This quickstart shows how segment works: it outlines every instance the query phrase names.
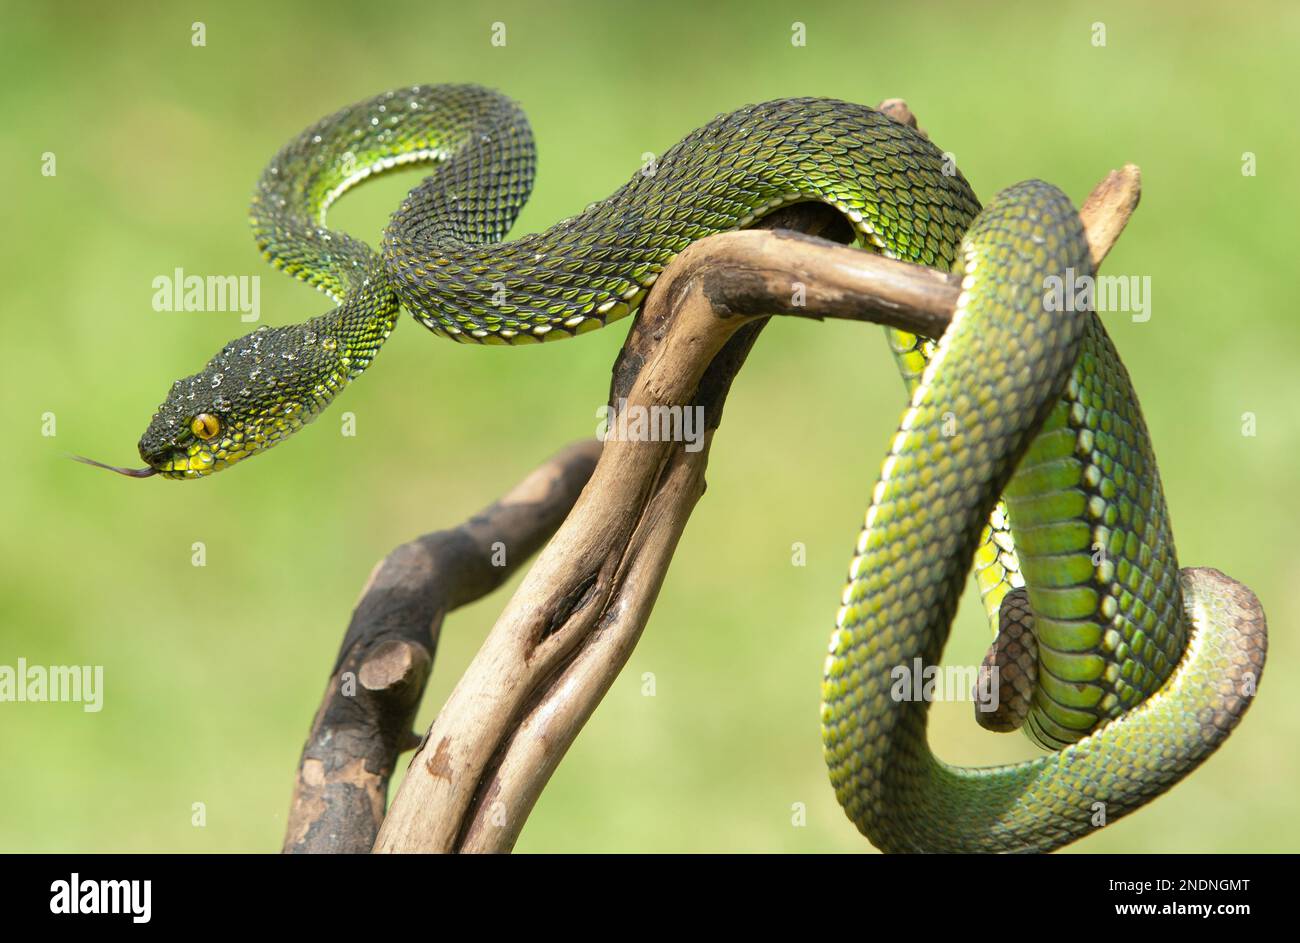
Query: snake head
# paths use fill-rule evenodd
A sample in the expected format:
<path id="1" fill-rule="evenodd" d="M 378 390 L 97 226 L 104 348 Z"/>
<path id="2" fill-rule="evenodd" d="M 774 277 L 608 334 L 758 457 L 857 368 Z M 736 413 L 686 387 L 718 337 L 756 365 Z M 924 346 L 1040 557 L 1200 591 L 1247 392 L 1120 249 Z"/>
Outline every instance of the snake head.
<path id="1" fill-rule="evenodd" d="M 263 327 L 226 345 L 199 373 L 176 381 L 155 413 L 139 443 L 139 452 L 153 474 L 180 480 L 208 476 L 278 444 L 314 418 L 348 380 L 348 358 L 340 353 L 337 339 L 321 330 L 320 318 L 303 324 L 279 328 Z"/>

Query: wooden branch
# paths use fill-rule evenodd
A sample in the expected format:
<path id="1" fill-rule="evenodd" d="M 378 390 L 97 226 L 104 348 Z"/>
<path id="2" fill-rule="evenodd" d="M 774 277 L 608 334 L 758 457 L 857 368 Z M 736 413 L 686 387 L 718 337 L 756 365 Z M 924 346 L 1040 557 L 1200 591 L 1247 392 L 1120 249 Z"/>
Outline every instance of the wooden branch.
<path id="1" fill-rule="evenodd" d="M 608 440 L 587 488 L 526 577 L 440 713 L 413 761 L 375 843 L 376 852 L 505 851 L 513 847 L 529 812 L 557 764 L 628 658 L 643 629 L 683 528 L 703 490 L 708 450 L 728 389 L 766 318 L 775 313 L 876 321 L 930 336 L 943 333 L 959 289 L 948 275 L 794 233 L 753 230 L 712 236 L 688 247 L 664 270 L 636 320 L 614 370 L 610 402 L 624 411 L 686 405 L 702 407 L 708 432 L 702 449 L 688 452 L 682 442 Z M 1095 258 L 1105 256 L 1137 202 L 1137 168 L 1126 168 L 1103 181 L 1082 214 Z M 768 222 L 831 234 L 837 223 L 814 209 Z M 795 305 L 794 285 L 802 284 L 804 306 Z"/>
<path id="2" fill-rule="evenodd" d="M 1119 237 L 1140 200 L 1141 184 L 1140 171 L 1136 164 L 1129 163 L 1119 170 L 1112 170 L 1092 191 L 1080 209 L 1080 216 L 1084 223 L 1094 265 L 1098 268 Z"/>
<path id="3" fill-rule="evenodd" d="M 601 446 L 593 440 L 574 444 L 545 463 L 499 500 L 459 527 L 422 536 L 395 549 L 375 567 L 353 613 L 332 674 L 300 760 L 283 850 L 288 853 L 369 852 L 383 819 L 389 780 L 399 753 L 419 745 L 411 727 L 429 675 L 442 621 L 448 612 L 490 593 L 540 547 L 569 511 L 594 468 Z"/>
<path id="4" fill-rule="evenodd" d="M 615 366 L 609 402 L 627 407 L 662 402 L 702 407 L 706 433 L 700 451 L 688 452 L 680 442 L 607 441 L 592 479 L 557 535 L 540 556 L 440 712 L 412 763 L 376 842 L 375 851 L 509 850 L 547 779 L 629 655 L 649 615 L 682 529 L 703 489 L 711 432 L 719 423 L 727 391 L 766 318 L 717 319 L 696 292 L 692 311 L 700 322 L 693 329 L 674 313 L 671 348 L 683 342 L 692 353 L 665 361 L 667 298 L 675 294 L 662 277 L 634 324 Z M 836 232 L 843 220 L 829 208 L 814 205 L 789 208 L 764 222 L 769 226 L 798 226 L 811 232 Z M 695 339 L 708 341 L 708 350 L 695 348 Z"/>

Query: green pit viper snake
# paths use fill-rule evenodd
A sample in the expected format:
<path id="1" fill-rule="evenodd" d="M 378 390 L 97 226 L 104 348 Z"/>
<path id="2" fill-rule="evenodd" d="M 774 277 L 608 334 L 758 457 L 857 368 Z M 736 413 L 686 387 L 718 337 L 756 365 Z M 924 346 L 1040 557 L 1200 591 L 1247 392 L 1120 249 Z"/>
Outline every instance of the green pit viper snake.
<path id="1" fill-rule="evenodd" d="M 745 227 L 785 204 L 818 200 L 842 212 L 865 250 L 962 274 L 962 293 L 950 327 L 937 343 L 890 328 L 887 333 L 911 396 L 867 511 L 824 668 L 822 732 L 833 787 L 848 816 L 877 847 L 889 851 L 1042 851 L 1061 846 L 1134 809 L 1171 787 L 1215 750 L 1245 713 L 1264 663 L 1267 629 L 1253 594 L 1211 570 L 1180 571 L 1152 448 L 1129 378 L 1095 313 L 1050 310 L 1044 302 L 1046 278 L 1093 270 L 1079 216 L 1062 192 L 1038 180 L 1012 186 L 982 209 L 968 184 L 924 135 L 866 106 L 813 98 L 774 101 L 725 114 L 688 136 L 610 197 L 538 234 L 502 242 L 531 190 L 535 160 L 530 126 L 514 101 L 474 85 L 402 88 L 353 105 L 308 128 L 277 153 L 257 184 L 250 215 L 257 243 L 269 262 L 330 294 L 339 307 L 302 324 L 260 329 L 227 345 L 198 374 L 175 382 L 139 443 L 148 468 L 120 472 L 180 479 L 204 477 L 276 445 L 312 419 L 371 363 L 404 306 L 431 331 L 465 342 L 521 344 L 581 334 L 634 312 L 659 273 L 686 245 L 711 234 Z M 1003 626 L 989 658 L 1017 675 L 1022 691 L 988 727 L 1022 726 L 1049 754 L 997 768 L 957 768 L 936 759 L 926 740 L 927 699 L 898 699 L 894 684 L 898 666 L 938 665 L 967 573 L 973 565 L 988 615 Z M 367 177 L 412 161 L 438 165 L 393 214 L 379 252 L 324 223 L 336 197 Z"/>

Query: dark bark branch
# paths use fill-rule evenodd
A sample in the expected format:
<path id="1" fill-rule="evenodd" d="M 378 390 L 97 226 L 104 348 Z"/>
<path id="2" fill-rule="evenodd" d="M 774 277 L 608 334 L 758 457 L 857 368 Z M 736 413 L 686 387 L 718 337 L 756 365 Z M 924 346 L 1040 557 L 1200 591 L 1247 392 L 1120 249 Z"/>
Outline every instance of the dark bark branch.
<path id="1" fill-rule="evenodd" d="M 329 683 L 300 760 L 283 851 L 293 853 L 370 851 L 384 815 L 388 785 L 398 754 L 420 743 L 411 727 L 428 678 L 444 615 L 491 592 L 540 547 L 568 513 L 595 466 L 600 443 L 580 442 L 548 460 L 504 497 L 459 527 L 426 534 L 395 549 L 375 567 L 354 611 Z"/>

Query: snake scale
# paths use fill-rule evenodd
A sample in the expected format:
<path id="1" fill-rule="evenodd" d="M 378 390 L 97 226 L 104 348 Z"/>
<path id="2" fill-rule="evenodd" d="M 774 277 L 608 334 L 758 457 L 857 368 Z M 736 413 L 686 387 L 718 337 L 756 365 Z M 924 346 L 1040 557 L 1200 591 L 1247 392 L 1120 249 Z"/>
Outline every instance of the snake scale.
<path id="1" fill-rule="evenodd" d="M 634 312 L 662 269 L 687 245 L 710 234 L 742 228 L 786 204 L 818 200 L 842 212 L 865 250 L 962 274 L 962 291 L 951 325 L 937 342 L 886 329 L 911 398 L 883 467 L 853 556 L 824 671 L 821 728 L 833 787 L 848 816 L 877 847 L 889 851 L 1042 851 L 1061 846 L 1127 813 L 1169 788 L 1214 751 L 1244 714 L 1262 670 L 1267 642 L 1263 613 L 1249 591 L 1213 570 L 1179 570 L 1155 458 L 1129 377 L 1094 312 L 1051 310 L 1043 289 L 1050 276 L 1093 271 L 1079 215 L 1060 190 L 1037 180 L 1012 186 L 982 209 L 969 185 L 925 136 L 864 105 L 814 98 L 773 101 L 723 115 L 682 140 L 610 197 L 541 232 L 502 243 L 532 188 L 535 159 L 530 127 L 516 103 L 480 86 L 446 85 L 402 88 L 350 106 L 304 130 L 277 154 L 258 182 L 250 211 L 257 244 L 269 262 L 330 294 L 338 307 L 299 325 L 262 328 L 225 346 L 198 374 L 175 382 L 139 443 L 147 468 L 127 474 L 201 478 L 264 451 L 305 425 L 370 364 L 404 307 L 431 331 L 465 342 L 518 345 L 581 334 Z M 957 768 L 935 758 L 925 739 L 929 698 L 897 694 L 899 666 L 939 664 L 963 584 L 972 567 L 997 635 L 989 660 L 1016 675 L 993 728 L 1021 727 L 1048 751 L 1032 761 L 994 768 Z M 370 176 L 413 161 L 437 165 L 392 215 L 379 251 L 325 224 L 326 210 L 339 195 Z"/>

